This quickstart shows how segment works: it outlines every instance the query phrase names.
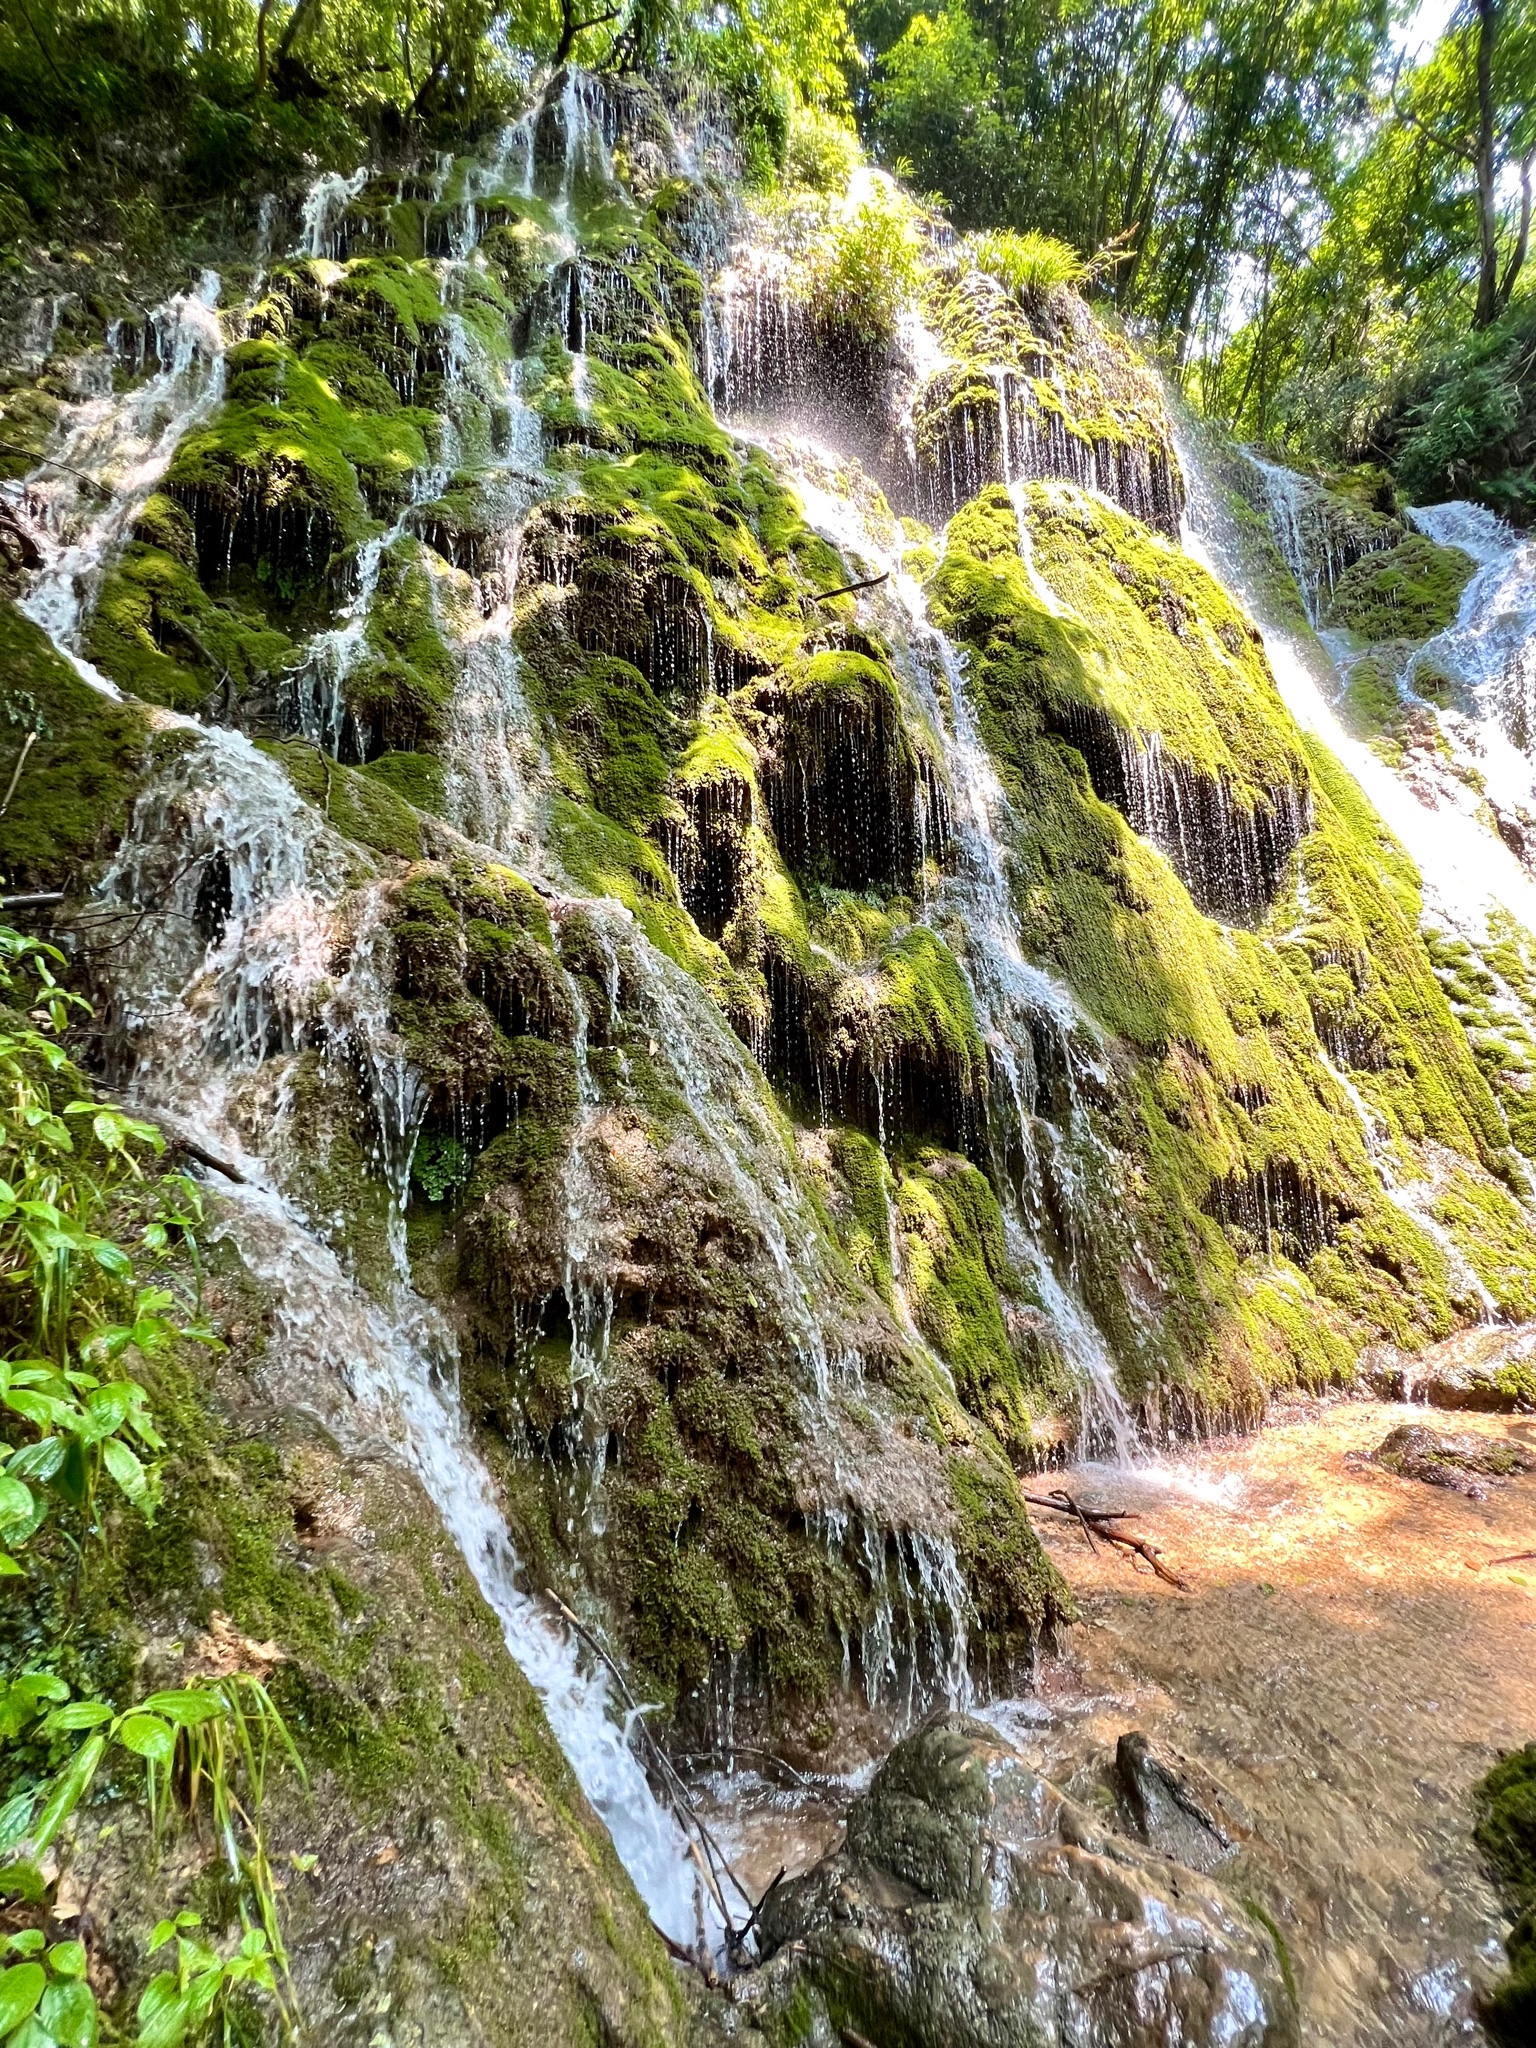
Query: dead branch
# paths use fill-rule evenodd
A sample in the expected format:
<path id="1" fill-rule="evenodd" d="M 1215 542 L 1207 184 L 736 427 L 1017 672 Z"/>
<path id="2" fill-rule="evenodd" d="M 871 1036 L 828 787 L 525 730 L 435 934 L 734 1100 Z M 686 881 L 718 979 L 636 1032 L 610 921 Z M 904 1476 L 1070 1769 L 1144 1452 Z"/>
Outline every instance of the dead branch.
<path id="1" fill-rule="evenodd" d="M 4 816 L 14 795 L 30 752 L 38 737 L 37 731 L 33 730 L 27 734 L 14 767 L 3 801 L 0 801 L 0 817 Z"/>
<path id="2" fill-rule="evenodd" d="M 1482 1561 L 1480 1568 L 1489 1568 L 1495 1566 L 1520 1562 L 1536 1561 L 1536 1551 L 1528 1551 L 1523 1553 L 1517 1553 Z"/>
<path id="3" fill-rule="evenodd" d="M 802 602 L 809 603 L 821 603 L 846 594 L 850 594 L 877 587 L 888 581 L 890 572 L 887 571 L 875 576 L 849 583 L 830 590 L 817 593 Z"/>
<path id="4" fill-rule="evenodd" d="M 546 1589 L 546 1595 L 582 1642 L 598 1657 L 617 1683 L 628 1707 L 652 1775 L 676 1815 L 723 1918 L 728 1954 L 739 1964 L 750 1960 L 745 1949 L 746 1928 L 736 1928 L 725 1899 L 725 1880 L 729 1881 L 743 1903 L 755 1912 L 752 1898 L 697 1809 L 674 1764 L 653 1735 L 623 1671 L 607 1649 L 552 1589 Z"/>
<path id="5" fill-rule="evenodd" d="M 1120 1531 L 1111 1525 L 1134 1516 L 1134 1511 L 1111 1511 L 1086 1508 L 1063 1489 L 1055 1489 L 1048 1497 L 1023 1493 L 1022 1498 L 1031 1505 L 1058 1513 L 1076 1522 L 1092 1550 L 1095 1536 L 1131 1555 L 1134 1570 L 1143 1568 L 1134 1561 L 1140 1558 L 1156 1577 L 1182 1591 L 1191 1591 L 1190 1584 L 1161 1561 L 1161 1553 L 1147 1539 Z"/>

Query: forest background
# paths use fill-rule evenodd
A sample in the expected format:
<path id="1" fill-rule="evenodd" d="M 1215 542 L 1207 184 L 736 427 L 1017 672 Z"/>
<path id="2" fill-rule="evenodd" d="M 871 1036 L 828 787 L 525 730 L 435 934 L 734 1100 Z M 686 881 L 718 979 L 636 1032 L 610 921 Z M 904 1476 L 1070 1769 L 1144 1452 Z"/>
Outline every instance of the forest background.
<path id="1" fill-rule="evenodd" d="M 1536 305 L 1529 237 L 1536 156 L 1536 0 L 1036 0 L 952 0 L 930 13 L 901 0 L 728 0 L 697 7 L 680 0 L 480 0 L 11 0 L 0 16 L 0 263 L 26 273 L 55 245 L 88 235 L 141 264 L 159 241 L 184 240 L 199 210 L 229 205 L 290 171 L 413 144 L 457 143 L 499 120 L 539 69 L 563 62 L 688 73 L 727 99 L 754 183 L 771 187 L 790 150 L 836 152 L 836 128 L 854 122 L 876 158 L 942 203 L 957 228 L 1049 236 L 1078 252 L 1099 305 L 1172 369 L 1190 401 L 1241 438 L 1267 443 L 1295 462 L 1384 465 L 1410 498 L 1473 494 L 1523 524 L 1536 512 Z"/>

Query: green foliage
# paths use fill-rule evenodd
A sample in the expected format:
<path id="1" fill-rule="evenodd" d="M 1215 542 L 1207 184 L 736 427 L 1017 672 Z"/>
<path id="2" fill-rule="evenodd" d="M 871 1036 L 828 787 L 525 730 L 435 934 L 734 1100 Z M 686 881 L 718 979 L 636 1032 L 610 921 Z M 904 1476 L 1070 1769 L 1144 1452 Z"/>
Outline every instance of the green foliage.
<path id="1" fill-rule="evenodd" d="M 176 1967 L 160 1971 L 147 1986 L 137 2006 L 139 2033 L 134 2048 L 183 2048 L 183 2043 L 218 2040 L 226 2048 L 242 2038 L 238 2022 L 242 1993 L 249 1988 L 264 1992 L 276 2002 L 279 1993 L 273 1965 L 278 1960 L 263 1929 L 246 1927 L 234 1956 L 222 1957 L 191 1931 L 201 1926 L 200 1915 L 185 1910 L 157 1925 L 149 1947 L 152 1956 L 174 1942 Z"/>
<path id="2" fill-rule="evenodd" d="M 922 211 L 902 189 L 881 175 L 859 172 L 847 190 L 833 195 L 790 189 L 773 202 L 780 238 L 789 255 L 791 287 L 811 305 L 819 322 L 877 345 L 890 339 L 900 314 L 914 300 L 923 274 Z"/>
<path id="3" fill-rule="evenodd" d="M 0 1362 L 0 1576 L 23 1569 L 12 1553 L 35 1538 L 54 1509 L 64 1509 L 73 1528 L 99 1533 L 97 1498 L 104 1477 L 139 1512 L 152 1516 L 158 1490 L 151 1457 L 161 1446 L 144 1387 L 131 1375 L 183 1334 L 165 1289 L 137 1286 L 132 1254 L 100 1227 L 111 1209 L 146 1180 L 138 1155 L 164 1148 L 156 1129 L 75 1093 L 75 1078 L 57 1035 L 81 1000 L 60 987 L 52 970 L 63 958 L 52 948 L 0 927 L 0 1213 L 0 1322 L 9 1350 Z M 174 1232 L 194 1245 L 200 1212 L 196 1188 L 179 1176 L 148 1187 L 140 1244 L 150 1257 L 165 1253 Z"/>
<path id="4" fill-rule="evenodd" d="M 990 230 L 967 237 L 963 247 L 977 268 L 995 278 L 1014 294 L 1025 298 L 1042 296 L 1060 288 L 1082 284 L 1090 268 L 1073 248 L 1056 238 L 1033 231 Z"/>
<path id="5" fill-rule="evenodd" d="M 41 1929 L 28 1929 L 10 1936 L 0 1947 L 0 1954 L 19 1958 L 0 1970 L 0 2043 L 6 2048 L 96 2048 L 99 2032 L 99 2015 L 95 1994 L 86 1980 L 87 1958 L 82 1943 L 72 1940 L 49 1944 Z"/>

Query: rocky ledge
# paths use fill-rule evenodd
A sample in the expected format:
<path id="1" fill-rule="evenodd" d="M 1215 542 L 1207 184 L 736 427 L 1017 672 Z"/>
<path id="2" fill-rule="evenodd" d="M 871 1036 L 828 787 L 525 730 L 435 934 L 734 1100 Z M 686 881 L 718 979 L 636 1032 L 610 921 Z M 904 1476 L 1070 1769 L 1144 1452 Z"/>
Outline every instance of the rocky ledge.
<path id="1" fill-rule="evenodd" d="M 1220 2048 L 1290 2048 L 1299 2035 L 1283 1964 L 1268 1930 L 1207 1876 L 1119 1833 L 1036 1774 L 991 1726 L 960 1713 L 931 1717 L 892 1752 L 849 1813 L 845 1843 L 806 1874 L 776 1887 L 761 1910 L 768 1961 L 750 1993 L 770 2034 L 787 2019 L 795 2040 L 869 2040 L 911 2048 Z"/>

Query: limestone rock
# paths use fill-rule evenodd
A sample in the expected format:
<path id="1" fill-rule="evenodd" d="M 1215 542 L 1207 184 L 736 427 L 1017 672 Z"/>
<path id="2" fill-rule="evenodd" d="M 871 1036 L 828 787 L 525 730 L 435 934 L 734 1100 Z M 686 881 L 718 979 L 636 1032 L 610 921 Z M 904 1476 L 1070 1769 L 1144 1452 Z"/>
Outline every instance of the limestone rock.
<path id="1" fill-rule="evenodd" d="M 1536 1412 L 1536 1325 L 1482 1326 L 1462 1331 L 1416 1355 L 1384 1345 L 1372 1346 L 1362 1356 L 1359 1369 L 1362 1379 L 1380 1398 L 1420 1402 L 1439 1408 L 1510 1412 Z"/>
<path id="2" fill-rule="evenodd" d="M 1236 1845 L 1214 1787 L 1202 1781 L 1204 1776 L 1156 1751 L 1140 1731 L 1126 1731 L 1118 1740 L 1115 1763 L 1116 1787 L 1123 1807 L 1137 1835 L 1160 1853 L 1195 1870 L 1210 1873 L 1236 1854 Z"/>
<path id="3" fill-rule="evenodd" d="M 1408 1424 L 1393 1429 L 1371 1456 L 1371 1461 L 1398 1476 L 1455 1490 L 1475 1499 L 1485 1497 L 1486 1490 L 1477 1484 L 1475 1475 L 1507 1476 L 1531 1469 L 1536 1461 L 1514 1446 L 1472 1437 L 1446 1437 L 1423 1425 Z"/>
<path id="4" fill-rule="evenodd" d="M 763 1991 L 804 2012 L 806 1981 L 835 2027 L 917 2048 L 1109 2048 L 1291 2048 L 1297 2024 L 1270 1936 L 1210 1879 L 1115 1833 L 1032 1771 L 994 1729 L 961 1713 L 934 1716 L 895 1749 L 850 1812 L 844 1847 L 774 1893 L 763 1911 L 763 1934 L 773 1955 Z M 1150 1752 L 1136 1751 L 1139 1780 L 1151 1776 Z"/>

